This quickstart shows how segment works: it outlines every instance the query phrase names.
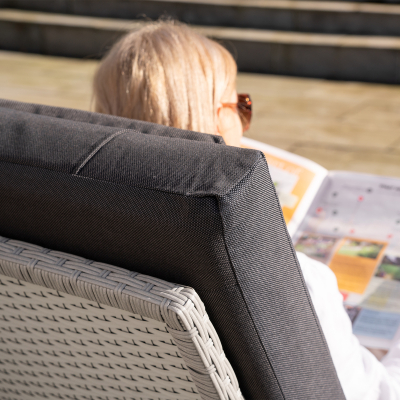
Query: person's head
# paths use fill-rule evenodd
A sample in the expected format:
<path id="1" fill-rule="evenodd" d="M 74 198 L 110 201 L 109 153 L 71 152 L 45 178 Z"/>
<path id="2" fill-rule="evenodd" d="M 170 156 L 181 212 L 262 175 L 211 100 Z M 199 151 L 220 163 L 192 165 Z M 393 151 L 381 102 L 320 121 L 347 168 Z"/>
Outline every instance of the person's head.
<path id="1" fill-rule="evenodd" d="M 93 95 L 95 111 L 135 119 L 144 120 L 178 128 L 213 134 L 222 134 L 227 144 L 239 146 L 243 131 L 240 118 L 235 107 L 226 104 L 237 103 L 236 84 L 237 66 L 231 54 L 218 43 L 203 36 L 183 24 L 169 21 L 162 21 L 149 24 L 138 30 L 128 33 L 116 43 L 102 61 L 94 77 Z"/>

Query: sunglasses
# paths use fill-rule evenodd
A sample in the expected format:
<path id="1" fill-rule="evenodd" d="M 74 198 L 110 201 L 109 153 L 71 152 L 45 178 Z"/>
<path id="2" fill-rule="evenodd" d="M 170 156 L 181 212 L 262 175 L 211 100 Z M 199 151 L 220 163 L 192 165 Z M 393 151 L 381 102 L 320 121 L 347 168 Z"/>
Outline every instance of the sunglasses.
<path id="1" fill-rule="evenodd" d="M 243 131 L 247 131 L 249 129 L 252 113 L 252 102 L 249 94 L 238 94 L 238 103 L 222 103 L 222 107 L 229 107 L 237 109 L 242 125 Z"/>

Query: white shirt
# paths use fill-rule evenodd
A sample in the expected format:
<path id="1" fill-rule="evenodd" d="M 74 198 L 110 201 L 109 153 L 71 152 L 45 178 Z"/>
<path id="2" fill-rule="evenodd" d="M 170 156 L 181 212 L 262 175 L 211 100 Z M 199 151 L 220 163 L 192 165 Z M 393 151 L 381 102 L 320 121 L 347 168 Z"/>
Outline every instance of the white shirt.
<path id="1" fill-rule="evenodd" d="M 301 253 L 297 253 L 301 268 L 315 309 L 329 348 L 337 374 L 347 400 L 400 400 L 400 341 L 396 342 L 381 362 L 370 352 L 360 344 L 357 338 L 353 335 L 351 322 L 343 306 L 343 298 L 339 291 L 335 274 L 325 265 L 312 259 Z"/>

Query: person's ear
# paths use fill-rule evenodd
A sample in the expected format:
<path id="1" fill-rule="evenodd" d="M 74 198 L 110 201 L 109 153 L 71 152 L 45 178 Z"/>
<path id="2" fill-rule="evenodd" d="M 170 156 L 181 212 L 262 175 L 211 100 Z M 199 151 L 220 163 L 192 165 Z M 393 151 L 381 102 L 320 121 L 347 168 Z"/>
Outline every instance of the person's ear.
<path id="1" fill-rule="evenodd" d="M 217 107 L 216 116 L 216 134 L 222 136 L 221 116 L 222 105 L 221 105 Z"/>

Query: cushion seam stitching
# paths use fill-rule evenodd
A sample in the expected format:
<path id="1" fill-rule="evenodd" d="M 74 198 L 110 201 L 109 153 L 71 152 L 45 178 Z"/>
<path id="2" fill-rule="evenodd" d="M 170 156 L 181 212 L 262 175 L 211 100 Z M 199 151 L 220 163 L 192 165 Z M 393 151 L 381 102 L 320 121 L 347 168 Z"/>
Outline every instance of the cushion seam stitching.
<path id="1" fill-rule="evenodd" d="M 89 153 L 81 163 L 78 167 L 77 165 L 76 168 L 72 171 L 72 175 L 79 175 L 80 172 L 83 168 L 100 150 L 111 141 L 116 137 L 129 130 L 127 129 L 117 131 L 109 136 L 96 146 L 96 148 Z"/>
<path id="2" fill-rule="evenodd" d="M 232 186 L 227 188 L 223 193 L 217 193 L 215 192 L 207 194 L 189 192 L 185 193 L 181 193 L 170 190 L 157 188 L 147 187 L 136 184 L 120 182 L 116 182 L 116 181 L 98 178 L 94 178 L 89 176 L 59 170 L 40 165 L 35 165 L 7 160 L 1 159 L 0 157 L 0 162 L 3 162 L 9 164 L 44 170 L 63 174 L 69 176 L 74 176 L 78 178 L 87 179 L 94 181 L 103 182 L 116 185 L 121 185 L 126 187 L 137 188 L 160 192 L 189 197 L 207 197 L 224 196 L 228 194 L 232 189 L 235 186 L 245 178 L 250 172 L 254 167 L 263 157 L 259 157 L 251 167 L 246 171 L 244 175 L 235 182 Z M 96 152 L 93 156 L 98 153 Z M 101 148 L 97 149 L 100 150 Z"/>

